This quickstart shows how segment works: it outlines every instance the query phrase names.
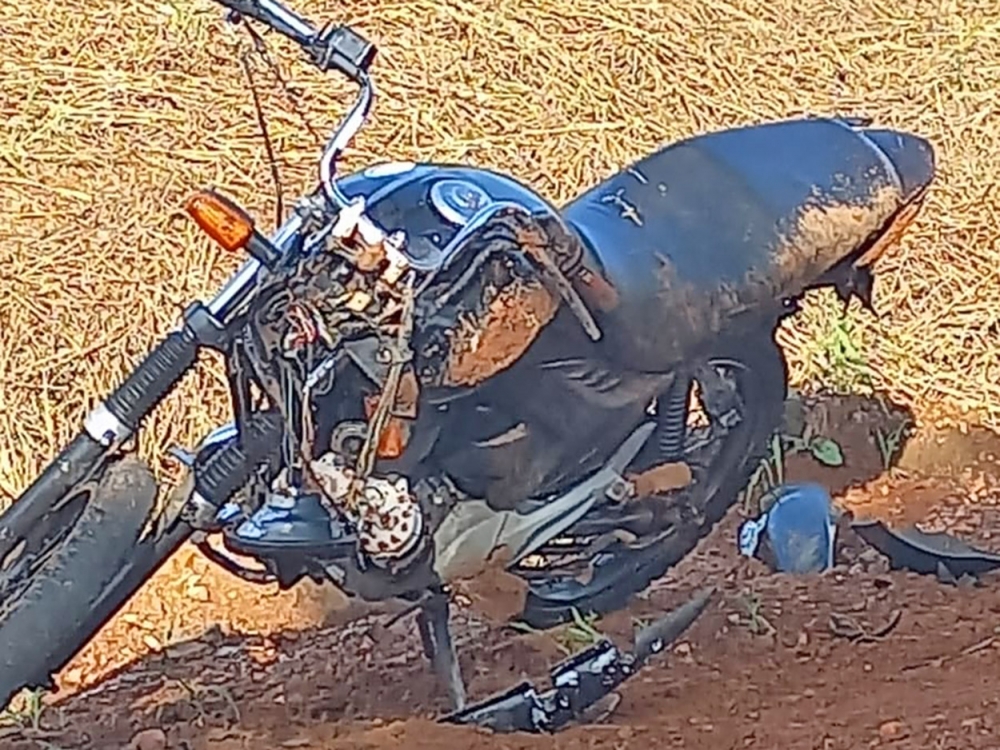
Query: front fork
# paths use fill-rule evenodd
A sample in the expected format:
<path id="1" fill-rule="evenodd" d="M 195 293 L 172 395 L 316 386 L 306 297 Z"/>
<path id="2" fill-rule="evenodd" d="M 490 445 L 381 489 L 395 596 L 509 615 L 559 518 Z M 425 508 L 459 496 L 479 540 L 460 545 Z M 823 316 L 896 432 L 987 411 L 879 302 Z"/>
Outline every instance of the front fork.
<path id="1" fill-rule="evenodd" d="M 0 518 L 0 560 L 9 554 L 32 526 L 38 523 L 76 486 L 101 470 L 110 456 L 137 431 L 143 421 L 193 366 L 203 346 L 224 352 L 228 337 L 227 326 L 252 289 L 261 263 L 253 258 L 248 260 L 208 304 L 194 303 L 184 311 L 182 326 L 166 336 L 115 391 L 88 415 L 81 431 L 56 457 Z M 300 235 L 304 219 L 299 213 L 293 213 L 270 241 L 282 253 L 288 252 Z M 220 490 L 225 491 L 224 483 L 219 480 Z"/>
<path id="2" fill-rule="evenodd" d="M 29 529 L 41 521 L 54 505 L 76 486 L 91 477 L 102 468 L 110 455 L 135 432 L 141 422 L 194 364 L 198 356 L 199 336 L 196 327 L 187 320 L 183 327 L 165 337 L 121 385 L 86 418 L 83 429 L 55 458 L 43 472 L 14 503 L 2 518 L 3 524 L 0 530 L 0 558 L 8 554 Z M 191 320 L 198 321 L 199 311 L 205 308 L 193 305 Z"/>

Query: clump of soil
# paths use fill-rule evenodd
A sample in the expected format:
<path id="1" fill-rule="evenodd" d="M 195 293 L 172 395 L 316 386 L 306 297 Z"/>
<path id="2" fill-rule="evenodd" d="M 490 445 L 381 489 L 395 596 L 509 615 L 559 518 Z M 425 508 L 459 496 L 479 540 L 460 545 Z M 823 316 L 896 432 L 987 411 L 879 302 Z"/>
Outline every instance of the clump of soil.
<path id="1" fill-rule="evenodd" d="M 516 362 L 534 340 L 540 331 L 555 315 L 559 302 L 543 285 L 516 282 L 501 290 L 490 302 L 482 319 L 471 324 L 461 326 L 452 336 L 446 382 L 450 385 L 475 385 Z"/>

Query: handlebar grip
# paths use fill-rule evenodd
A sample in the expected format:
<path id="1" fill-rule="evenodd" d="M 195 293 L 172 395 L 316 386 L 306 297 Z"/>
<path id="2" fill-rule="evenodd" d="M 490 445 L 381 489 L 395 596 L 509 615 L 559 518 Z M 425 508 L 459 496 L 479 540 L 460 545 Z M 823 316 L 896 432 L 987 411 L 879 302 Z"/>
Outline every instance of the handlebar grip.
<path id="1" fill-rule="evenodd" d="M 3 525 L 0 529 L 0 558 L 7 554 L 11 545 L 49 512 L 53 505 L 77 484 L 85 479 L 97 468 L 107 455 L 108 447 L 84 429 L 53 459 L 41 475 L 28 487 L 3 516 Z M 103 407 L 125 426 L 134 431 L 142 420 L 195 362 L 198 352 L 198 342 L 193 332 L 185 328 L 169 335 L 160 343 L 106 401 Z"/>
<path id="2" fill-rule="evenodd" d="M 359 83 L 371 64 L 376 53 L 376 47 L 370 42 L 348 26 L 340 26 L 320 32 L 308 21 L 287 7 L 279 0 L 217 0 L 220 4 L 237 14 L 264 24 L 299 44 L 314 64 L 324 71 L 337 70 Z"/>
<path id="3" fill-rule="evenodd" d="M 106 409 L 117 419 L 132 430 L 138 429 L 139 424 L 164 396 L 184 375 L 197 359 L 199 345 L 195 334 L 186 327 L 167 335 L 105 402 Z"/>
<path id="4" fill-rule="evenodd" d="M 196 469 L 195 491 L 212 504 L 220 507 L 248 482 L 257 466 L 276 452 L 282 435 L 284 423 L 280 414 L 275 411 L 253 414 L 244 426 L 244 432 L 213 454 L 200 469 Z"/>
<path id="5" fill-rule="evenodd" d="M 0 529 L 0 559 L 10 551 L 10 547 L 29 529 L 41 520 L 62 497 L 99 467 L 107 454 L 109 447 L 84 430 L 79 433 L 70 444 L 66 445 L 2 517 L 4 525 Z M 105 409 L 132 431 L 192 365 L 197 357 L 198 343 L 193 333 L 186 328 L 169 335 L 153 350 L 131 375 L 105 402 Z"/>

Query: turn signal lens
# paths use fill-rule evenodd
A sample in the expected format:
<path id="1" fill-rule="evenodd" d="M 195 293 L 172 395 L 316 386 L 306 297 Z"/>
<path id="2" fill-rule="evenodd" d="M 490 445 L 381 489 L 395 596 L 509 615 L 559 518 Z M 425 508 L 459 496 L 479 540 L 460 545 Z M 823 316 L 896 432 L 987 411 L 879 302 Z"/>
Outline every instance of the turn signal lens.
<path id="1" fill-rule="evenodd" d="M 254 230 L 253 220 L 246 212 L 229 199 L 211 190 L 204 190 L 193 195 L 186 203 L 185 208 L 202 230 L 227 251 L 233 252 L 246 246 Z"/>

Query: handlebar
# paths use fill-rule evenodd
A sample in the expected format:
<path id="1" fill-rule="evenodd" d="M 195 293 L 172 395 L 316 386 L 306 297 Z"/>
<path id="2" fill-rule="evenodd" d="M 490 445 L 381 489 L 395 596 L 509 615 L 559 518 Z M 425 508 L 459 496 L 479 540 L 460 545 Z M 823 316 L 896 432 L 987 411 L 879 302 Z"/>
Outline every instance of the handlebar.
<path id="1" fill-rule="evenodd" d="M 324 27 L 321 31 L 278 0 L 216 0 L 239 17 L 247 17 L 260 22 L 298 44 L 307 53 L 314 65 L 325 71 L 335 69 L 361 84 L 376 53 L 374 45 L 347 26 Z"/>
<path id="2" fill-rule="evenodd" d="M 286 6 L 279 0 L 216 0 L 239 18 L 243 16 L 256 20 L 295 42 L 303 49 L 314 65 L 324 71 L 336 69 L 361 86 L 358 98 L 347 115 L 335 131 L 326 145 L 320 159 L 320 181 L 327 199 L 335 207 L 345 208 L 349 202 L 336 185 L 336 163 L 344 150 L 366 121 L 373 102 L 375 91 L 367 72 L 376 54 L 375 46 L 348 26 L 325 27 L 319 30 L 308 21 Z"/>
<path id="3" fill-rule="evenodd" d="M 224 6 L 234 12 L 262 23 L 282 34 L 303 47 L 307 47 L 317 37 L 317 31 L 308 21 L 276 0 L 217 0 Z"/>
<path id="4" fill-rule="evenodd" d="M 185 314 L 185 325 L 165 337 L 120 386 L 86 418 L 83 430 L 68 444 L 4 515 L 6 529 L 0 530 L 0 558 L 9 551 L 12 545 L 76 484 L 98 469 L 108 455 L 133 434 L 149 413 L 195 363 L 201 342 L 196 323 Z M 336 160 L 366 121 L 375 94 L 367 72 L 376 52 L 375 46 L 346 26 L 328 27 L 319 30 L 278 0 L 217 0 L 233 13 L 258 21 L 298 44 L 321 71 L 339 70 L 361 86 L 358 98 L 325 147 L 320 160 L 320 180 L 326 197 L 333 207 L 344 208 L 350 203 L 336 185 Z M 207 321 L 223 328 L 251 291 L 260 263 L 251 257 L 206 306 L 194 305 L 207 313 Z M 293 245 L 303 225 L 303 217 L 295 211 L 271 239 L 278 249 L 284 251 Z"/>

